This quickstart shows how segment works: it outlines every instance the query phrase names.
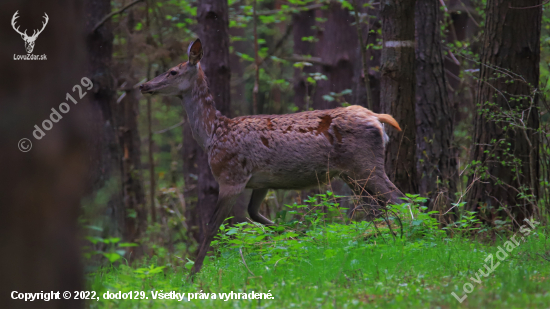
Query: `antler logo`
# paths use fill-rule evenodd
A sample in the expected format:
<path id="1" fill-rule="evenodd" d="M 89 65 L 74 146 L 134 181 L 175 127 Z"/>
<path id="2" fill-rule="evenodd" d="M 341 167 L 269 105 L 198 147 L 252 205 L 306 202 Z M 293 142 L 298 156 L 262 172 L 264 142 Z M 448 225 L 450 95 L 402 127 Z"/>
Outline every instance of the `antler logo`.
<path id="1" fill-rule="evenodd" d="M 43 23 L 42 29 L 38 31 L 37 30 L 33 30 L 33 35 L 29 37 L 26 33 L 27 29 L 23 32 L 19 32 L 19 27 L 16 28 L 16 19 L 19 18 L 18 13 L 18 11 L 16 11 L 12 18 L 12 19 L 11 23 L 14 30 L 21 35 L 22 38 L 25 42 L 25 46 L 27 53 L 31 54 L 33 50 L 35 45 L 35 42 L 38 36 L 44 29 L 48 22 L 49 18 L 47 14 L 45 12 L 44 15 L 45 20 Z"/>

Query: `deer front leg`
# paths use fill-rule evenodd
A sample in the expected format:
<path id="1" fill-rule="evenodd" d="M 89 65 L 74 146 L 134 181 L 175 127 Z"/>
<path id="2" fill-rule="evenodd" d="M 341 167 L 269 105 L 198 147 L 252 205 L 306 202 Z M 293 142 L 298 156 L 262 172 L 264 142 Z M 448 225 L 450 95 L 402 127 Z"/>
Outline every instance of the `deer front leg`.
<path id="1" fill-rule="evenodd" d="M 238 196 L 243 190 L 237 191 L 230 187 L 225 187 L 220 184 L 219 195 L 215 211 L 207 226 L 207 232 L 200 246 L 198 254 L 190 274 L 192 276 L 199 272 L 201 268 L 211 242 L 217 233 L 221 225 L 229 215 Z"/>
<path id="2" fill-rule="evenodd" d="M 261 223 L 265 225 L 273 225 L 274 223 L 259 213 L 260 206 L 266 195 L 269 189 L 254 189 L 252 194 L 248 208 L 249 216 L 250 214 L 251 219 L 257 222 Z"/>

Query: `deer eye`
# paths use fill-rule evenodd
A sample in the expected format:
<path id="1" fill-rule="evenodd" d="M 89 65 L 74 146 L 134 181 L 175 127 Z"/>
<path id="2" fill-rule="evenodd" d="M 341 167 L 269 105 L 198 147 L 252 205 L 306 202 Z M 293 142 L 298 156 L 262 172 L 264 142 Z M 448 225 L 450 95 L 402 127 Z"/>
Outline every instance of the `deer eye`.
<path id="1" fill-rule="evenodd" d="M 171 71 L 170 74 L 173 75 L 177 75 L 177 71 Z"/>

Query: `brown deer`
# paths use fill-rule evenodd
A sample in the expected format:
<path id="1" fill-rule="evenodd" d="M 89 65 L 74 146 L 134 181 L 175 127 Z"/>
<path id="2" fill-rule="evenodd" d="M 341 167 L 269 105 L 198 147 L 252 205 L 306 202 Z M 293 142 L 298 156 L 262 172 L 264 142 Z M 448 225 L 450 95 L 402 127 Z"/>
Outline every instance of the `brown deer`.
<path id="1" fill-rule="evenodd" d="M 246 188 L 254 190 L 248 206 L 249 215 L 255 221 L 268 225 L 273 223 L 258 212 L 268 189 L 302 189 L 318 185 L 321 178 L 341 177 L 359 196 L 364 190 L 377 197 L 384 203 L 389 202 L 399 204 L 403 202 L 400 198 L 404 196 L 387 177 L 384 170 L 384 148 L 387 138 L 382 123 L 386 123 L 400 130 L 399 126 L 391 115 L 374 113 L 360 106 L 303 112 L 283 115 L 259 115 L 228 118 L 216 110 L 213 99 L 209 91 L 206 78 L 200 64 L 203 53 L 201 41 L 197 39 L 188 46 L 189 61 L 178 65 L 140 86 L 141 92 L 145 94 L 158 94 L 166 96 L 176 96 L 182 99 L 194 137 L 207 154 L 212 173 L 219 184 L 219 196 L 215 212 L 208 225 L 209 229 L 202 243 L 191 273 L 195 275 L 200 269 L 209 247 L 220 226 L 231 212 L 237 196 Z"/>

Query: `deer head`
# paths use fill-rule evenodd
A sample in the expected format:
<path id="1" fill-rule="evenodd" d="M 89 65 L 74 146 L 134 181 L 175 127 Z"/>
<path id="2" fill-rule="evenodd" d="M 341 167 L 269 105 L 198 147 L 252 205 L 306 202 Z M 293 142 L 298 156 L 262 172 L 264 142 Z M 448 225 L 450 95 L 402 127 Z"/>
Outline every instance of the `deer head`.
<path id="1" fill-rule="evenodd" d="M 14 30 L 21 35 L 22 38 L 25 42 L 25 46 L 27 53 L 31 54 L 33 50 L 35 45 L 35 42 L 38 36 L 44 29 L 48 22 L 49 18 L 47 14 L 45 12 L 44 15 L 45 21 L 43 22 L 42 29 L 38 31 L 37 30 L 33 30 L 33 35 L 29 36 L 26 33 L 27 29 L 23 32 L 19 32 L 19 27 L 16 28 L 16 24 L 15 22 L 18 17 L 19 19 L 18 12 L 19 11 L 16 11 L 12 18 L 12 19 L 11 23 Z"/>
<path id="2" fill-rule="evenodd" d="M 195 81 L 199 73 L 199 62 L 203 55 L 202 45 L 200 39 L 196 39 L 195 41 L 191 42 L 188 48 L 188 53 L 189 61 L 178 65 L 170 69 L 166 72 L 145 83 L 140 86 L 141 92 L 145 94 L 157 94 L 167 96 L 181 96 L 192 89 Z"/>

